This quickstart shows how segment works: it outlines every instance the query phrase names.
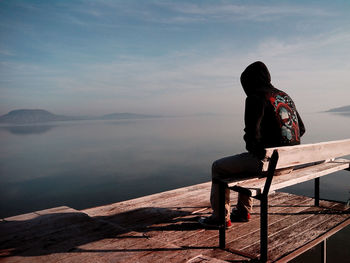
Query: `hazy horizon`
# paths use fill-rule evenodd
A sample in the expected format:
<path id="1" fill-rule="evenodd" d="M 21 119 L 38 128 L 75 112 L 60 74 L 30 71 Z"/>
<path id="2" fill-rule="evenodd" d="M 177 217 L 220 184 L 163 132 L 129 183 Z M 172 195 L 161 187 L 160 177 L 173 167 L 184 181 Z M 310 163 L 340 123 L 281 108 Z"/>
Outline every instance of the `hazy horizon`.
<path id="1" fill-rule="evenodd" d="M 0 2 L 0 90 L 1 94 L 0 115 L 5 114 L 14 109 L 25 108 L 37 108 L 64 115 L 98 115 L 114 112 L 131 112 L 149 114 L 162 113 L 168 115 L 178 115 L 208 112 L 222 114 L 243 113 L 245 95 L 239 81 L 240 74 L 248 64 L 258 60 L 265 62 L 271 71 L 273 85 L 288 92 L 296 103 L 300 112 L 317 112 L 349 104 L 350 68 L 350 55 L 348 51 L 350 44 L 350 4 L 346 1 L 271 1 L 267 2 L 253 1 L 156 1 L 93 1 L 85 0 L 63 1 L 34 1 L 6 0 Z"/>

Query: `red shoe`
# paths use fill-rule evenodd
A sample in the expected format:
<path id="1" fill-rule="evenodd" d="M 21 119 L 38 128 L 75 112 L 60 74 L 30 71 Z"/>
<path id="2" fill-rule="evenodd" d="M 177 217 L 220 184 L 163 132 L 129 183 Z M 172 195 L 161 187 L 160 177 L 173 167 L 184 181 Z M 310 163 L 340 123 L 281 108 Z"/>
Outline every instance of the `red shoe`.
<path id="1" fill-rule="evenodd" d="M 216 219 L 212 216 L 208 216 L 210 217 L 201 217 L 198 221 L 201 225 L 207 228 L 211 228 L 218 229 L 220 225 L 217 219 Z M 233 226 L 232 225 L 231 220 L 227 220 L 226 223 L 226 229 L 227 229 Z"/>
<path id="2" fill-rule="evenodd" d="M 251 217 L 250 213 L 239 213 L 238 210 L 233 210 L 231 213 L 231 214 L 230 218 L 232 222 L 248 222 L 251 218 Z"/>

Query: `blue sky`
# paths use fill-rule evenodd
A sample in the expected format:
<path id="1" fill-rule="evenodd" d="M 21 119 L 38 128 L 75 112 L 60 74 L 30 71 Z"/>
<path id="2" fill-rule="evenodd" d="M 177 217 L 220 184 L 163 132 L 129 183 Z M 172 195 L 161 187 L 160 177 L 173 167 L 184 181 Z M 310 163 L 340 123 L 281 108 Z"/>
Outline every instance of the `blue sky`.
<path id="1" fill-rule="evenodd" d="M 155 114 L 189 114 L 207 112 L 230 114 L 235 112 L 241 114 L 243 110 L 245 97 L 239 82 L 239 76 L 247 65 L 257 60 L 264 61 L 270 69 L 273 83 L 276 87 L 284 90 L 293 97 L 300 111 L 313 112 L 350 104 L 350 1 L 135 1 L 131 0 L 119 1 L 31 1 L 3 0 L 0 4 L 0 115 L 17 108 L 43 108 L 58 114 L 102 114 L 116 112 L 131 112 Z"/>

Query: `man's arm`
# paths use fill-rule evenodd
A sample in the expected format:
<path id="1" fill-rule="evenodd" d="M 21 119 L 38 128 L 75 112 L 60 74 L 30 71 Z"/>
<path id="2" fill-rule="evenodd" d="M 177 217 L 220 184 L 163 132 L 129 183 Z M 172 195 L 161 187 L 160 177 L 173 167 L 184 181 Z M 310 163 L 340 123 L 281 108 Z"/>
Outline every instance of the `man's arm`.
<path id="1" fill-rule="evenodd" d="M 264 158 L 266 152 L 264 148 L 261 144 L 261 133 L 260 131 L 261 121 L 264 114 L 264 105 L 262 100 L 257 96 L 248 96 L 246 100 L 245 109 L 245 127 L 244 131 L 245 131 L 244 139 L 246 143 L 246 147 L 247 151 L 255 155 L 260 159 Z"/>

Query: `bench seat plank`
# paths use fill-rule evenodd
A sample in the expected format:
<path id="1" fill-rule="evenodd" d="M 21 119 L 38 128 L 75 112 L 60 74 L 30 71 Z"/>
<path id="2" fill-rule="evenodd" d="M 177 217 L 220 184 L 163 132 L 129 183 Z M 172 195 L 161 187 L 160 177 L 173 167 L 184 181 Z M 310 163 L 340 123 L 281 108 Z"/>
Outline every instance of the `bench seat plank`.
<path id="1" fill-rule="evenodd" d="M 350 139 L 341 140 L 325 142 L 310 144 L 304 144 L 293 146 L 288 146 L 272 148 L 266 148 L 266 157 L 269 158 L 272 154 L 275 149 L 277 149 L 279 154 L 279 158 L 276 169 L 295 166 L 310 163 L 342 157 L 349 155 L 350 151 Z M 264 162 L 263 171 L 267 171 L 268 161 Z"/>
<path id="2" fill-rule="evenodd" d="M 350 168 L 350 160 L 344 159 L 336 159 L 336 160 L 306 167 L 295 170 L 290 173 L 273 177 L 273 180 L 270 188 L 270 192 L 289 186 L 293 185 L 317 178 L 334 172 Z M 229 182 L 229 180 L 225 180 L 227 181 L 229 187 L 233 187 L 233 190 L 240 191 L 244 191 L 251 194 L 252 196 L 256 196 L 262 193 L 265 185 L 266 177 L 260 178 L 250 179 L 243 182 Z"/>

